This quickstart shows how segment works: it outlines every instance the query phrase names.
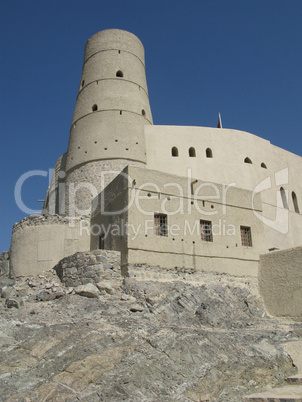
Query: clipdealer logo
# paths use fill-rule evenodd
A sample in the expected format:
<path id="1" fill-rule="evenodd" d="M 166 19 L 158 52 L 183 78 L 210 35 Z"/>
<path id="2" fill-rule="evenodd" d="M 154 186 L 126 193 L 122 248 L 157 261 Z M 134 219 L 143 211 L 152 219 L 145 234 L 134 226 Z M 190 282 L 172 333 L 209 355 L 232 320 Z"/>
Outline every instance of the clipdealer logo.
<path id="1" fill-rule="evenodd" d="M 274 174 L 274 183 L 270 176 L 266 178 L 256 185 L 252 193 L 252 207 L 254 215 L 265 225 L 282 234 L 288 233 L 289 227 L 289 210 L 284 205 L 279 187 L 288 184 L 288 168 L 284 168 Z M 211 183 L 192 181 L 191 172 L 189 168 L 187 179 L 188 179 L 188 187 L 187 191 L 191 198 L 194 206 L 202 215 L 214 215 L 218 213 L 218 210 L 207 211 L 199 206 L 197 199 L 200 195 L 204 200 L 219 200 L 223 206 L 222 213 L 225 216 L 227 212 L 227 204 L 226 200 L 228 190 L 236 186 L 235 183 L 217 185 Z M 152 215 L 154 211 L 147 211 L 142 208 L 140 201 L 146 199 L 153 199 L 157 198 L 161 191 L 157 184 L 148 182 L 149 183 L 143 183 L 138 187 L 136 192 L 132 192 L 128 204 L 124 206 L 122 210 L 112 212 L 106 208 L 106 201 L 110 203 L 110 198 L 106 200 L 102 191 L 97 198 L 100 203 L 100 211 L 105 215 L 115 215 L 127 211 L 134 203 L 138 211 L 145 215 Z M 70 218 L 81 215 L 88 215 L 99 207 L 94 202 L 90 208 L 84 210 L 77 208 L 76 204 L 78 192 L 82 189 L 86 189 L 95 198 L 98 192 L 94 185 L 88 182 L 82 182 L 75 185 L 72 182 L 68 189 L 69 205 L 70 205 L 69 214 Z M 49 177 L 49 186 L 54 169 L 49 169 L 49 171 L 37 170 L 33 170 L 22 174 L 16 183 L 14 193 L 16 203 L 20 210 L 27 214 L 35 214 L 35 210 L 28 207 L 24 202 L 22 198 L 22 190 L 23 186 L 28 179 L 36 176 Z M 184 189 L 178 182 L 166 183 L 163 186 L 165 190 L 174 187 L 174 192 L 178 193 L 179 204 L 174 211 L 166 211 L 166 204 L 167 200 L 163 199 L 161 206 L 164 212 L 170 215 L 181 214 L 191 214 L 191 202 L 186 209 L 183 203 L 186 196 Z M 256 205 L 256 197 L 259 193 L 263 197 L 264 192 L 268 190 L 272 191 L 275 186 L 276 202 L 271 204 L 263 202 L 264 210 L 261 214 Z M 130 188 L 134 188 L 135 180 L 132 180 L 130 176 L 124 172 L 112 171 L 102 172 L 101 179 L 101 187 L 105 189 L 107 181 L 104 176 L 110 175 L 111 179 L 118 175 L 124 176 L 125 186 L 127 181 Z M 65 199 L 66 195 L 65 183 L 63 184 L 59 193 L 59 198 Z M 203 196 L 203 189 L 210 190 L 211 195 Z M 284 190 L 284 195 L 288 200 L 288 191 Z M 270 215 L 274 214 L 274 218 L 266 216 L 269 212 Z M 196 187 L 193 192 L 192 187 L 193 183 Z M 51 207 L 48 213 L 53 214 Z M 152 187 L 152 194 L 148 194 Z M 149 195 L 143 195 L 145 193 Z"/>
<path id="2" fill-rule="evenodd" d="M 252 196 L 252 206 L 255 216 L 265 225 L 269 227 L 282 234 L 288 233 L 289 227 L 289 209 L 284 207 L 280 190 L 277 187 L 288 184 L 288 167 L 275 173 L 276 199 L 276 207 L 274 207 L 275 213 L 275 219 L 270 219 L 256 211 L 255 204 L 255 198 L 256 194 L 260 193 L 273 188 L 271 177 L 268 177 L 262 181 L 254 188 Z M 288 198 L 288 191 L 284 189 L 287 200 Z"/>

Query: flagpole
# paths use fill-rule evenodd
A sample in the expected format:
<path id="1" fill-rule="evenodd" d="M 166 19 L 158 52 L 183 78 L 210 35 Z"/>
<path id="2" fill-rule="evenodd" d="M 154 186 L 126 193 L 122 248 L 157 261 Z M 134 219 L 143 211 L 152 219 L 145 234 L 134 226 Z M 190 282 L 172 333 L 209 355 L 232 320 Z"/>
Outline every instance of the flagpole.
<path id="1" fill-rule="evenodd" d="M 218 123 L 217 128 L 222 128 L 222 124 L 220 112 L 219 111 L 218 118 Z"/>

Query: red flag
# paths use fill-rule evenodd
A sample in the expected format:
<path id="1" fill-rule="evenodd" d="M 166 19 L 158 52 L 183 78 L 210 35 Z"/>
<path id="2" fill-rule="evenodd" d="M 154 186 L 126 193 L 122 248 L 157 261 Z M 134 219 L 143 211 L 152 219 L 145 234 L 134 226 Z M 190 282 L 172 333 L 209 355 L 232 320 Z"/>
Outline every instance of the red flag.
<path id="1" fill-rule="evenodd" d="M 218 123 L 217 128 L 222 128 L 222 124 L 220 112 L 218 118 Z"/>

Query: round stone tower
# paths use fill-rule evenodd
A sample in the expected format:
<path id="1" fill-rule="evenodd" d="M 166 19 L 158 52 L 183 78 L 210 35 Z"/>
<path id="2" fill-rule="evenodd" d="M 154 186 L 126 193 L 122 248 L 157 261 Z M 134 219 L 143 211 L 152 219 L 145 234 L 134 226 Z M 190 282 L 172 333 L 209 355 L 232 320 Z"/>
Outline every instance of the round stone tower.
<path id="1" fill-rule="evenodd" d="M 102 31 L 92 36 L 86 43 L 82 74 L 70 131 L 69 145 L 66 157 L 65 198 L 65 213 L 70 214 L 74 213 L 74 209 L 83 213 L 88 213 L 92 198 L 122 170 L 126 165 L 144 166 L 146 162 L 144 131 L 144 126 L 152 123 L 152 118 L 149 101 L 145 70 L 144 48 L 139 39 L 134 35 L 126 31 L 115 29 Z"/>

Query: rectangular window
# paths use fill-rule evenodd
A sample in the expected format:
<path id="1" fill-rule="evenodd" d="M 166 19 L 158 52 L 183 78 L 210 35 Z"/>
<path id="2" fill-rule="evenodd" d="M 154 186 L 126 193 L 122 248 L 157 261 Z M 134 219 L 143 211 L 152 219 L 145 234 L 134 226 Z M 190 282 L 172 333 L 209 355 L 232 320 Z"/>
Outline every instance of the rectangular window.
<path id="1" fill-rule="evenodd" d="M 212 222 L 210 221 L 201 220 L 200 222 L 200 226 L 201 240 L 204 241 L 211 242 L 213 241 L 212 230 Z"/>
<path id="2" fill-rule="evenodd" d="M 244 226 L 240 226 L 241 240 L 241 244 L 244 246 L 252 247 L 252 241 L 251 232 L 251 228 L 249 227 Z"/>
<path id="3" fill-rule="evenodd" d="M 105 249 L 105 238 L 104 234 L 101 234 L 99 237 L 99 249 Z"/>
<path id="4" fill-rule="evenodd" d="M 168 236 L 167 217 L 167 215 L 163 214 L 154 214 L 154 233 L 159 236 Z"/>

